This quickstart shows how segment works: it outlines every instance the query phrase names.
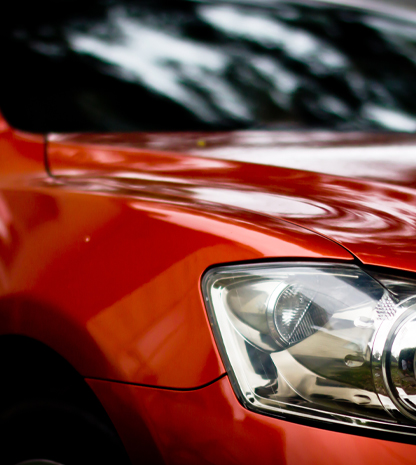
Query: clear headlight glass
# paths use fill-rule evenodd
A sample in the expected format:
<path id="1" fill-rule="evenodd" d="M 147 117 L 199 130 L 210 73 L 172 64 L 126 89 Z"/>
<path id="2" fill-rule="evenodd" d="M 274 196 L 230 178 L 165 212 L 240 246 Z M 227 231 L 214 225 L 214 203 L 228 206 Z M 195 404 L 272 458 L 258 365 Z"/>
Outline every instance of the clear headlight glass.
<path id="1" fill-rule="evenodd" d="M 203 292 L 216 339 L 237 395 L 248 408 L 272 414 L 303 417 L 413 435 L 416 431 L 416 282 L 384 275 L 371 275 L 354 265 L 294 263 L 229 266 L 209 270 L 203 278 Z"/>

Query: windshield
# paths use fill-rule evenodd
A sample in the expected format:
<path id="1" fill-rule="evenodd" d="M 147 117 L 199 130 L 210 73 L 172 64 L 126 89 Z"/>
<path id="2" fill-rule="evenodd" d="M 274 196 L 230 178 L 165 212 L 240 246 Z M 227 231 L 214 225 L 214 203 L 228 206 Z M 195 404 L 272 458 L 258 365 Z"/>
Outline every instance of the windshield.
<path id="1" fill-rule="evenodd" d="M 416 132 L 416 24 L 386 11 L 343 6 L 343 2 L 277 1 L 271 2 L 183 1 L 108 1 L 70 2 L 62 0 L 40 4 L 18 6 L 7 15 L 2 15 L 0 31 L 2 60 L 0 109 L 14 127 L 35 132 L 112 131 L 180 131 L 252 129 L 332 129 L 345 130 Z M 383 1 L 392 9 L 395 3 Z"/>

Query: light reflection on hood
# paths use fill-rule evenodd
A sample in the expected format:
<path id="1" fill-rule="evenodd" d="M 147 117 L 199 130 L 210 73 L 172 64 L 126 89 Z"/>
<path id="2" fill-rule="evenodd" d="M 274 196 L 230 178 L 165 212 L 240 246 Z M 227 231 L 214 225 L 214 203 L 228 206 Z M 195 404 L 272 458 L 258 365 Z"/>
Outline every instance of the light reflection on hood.
<path id="1" fill-rule="evenodd" d="M 222 144 L 220 139 L 212 144 L 208 144 L 203 148 L 194 148 L 191 152 L 196 155 L 221 160 L 228 160 L 316 172 L 346 177 L 370 179 L 402 185 L 416 184 L 415 174 L 416 166 L 416 138 L 412 139 L 405 136 L 390 139 L 382 135 L 350 133 L 341 134 L 321 132 L 302 133 L 290 132 L 235 132 L 227 142 Z M 158 142 L 163 145 L 163 140 Z"/>
<path id="2" fill-rule="evenodd" d="M 318 202 L 309 202 L 305 199 L 297 199 L 293 197 L 283 196 L 249 190 L 243 190 L 219 188 L 199 187 L 192 188 L 191 196 L 196 200 L 217 204 L 221 204 L 253 211 L 259 213 L 292 218 L 312 217 L 316 218 L 328 216 L 329 207 Z"/>

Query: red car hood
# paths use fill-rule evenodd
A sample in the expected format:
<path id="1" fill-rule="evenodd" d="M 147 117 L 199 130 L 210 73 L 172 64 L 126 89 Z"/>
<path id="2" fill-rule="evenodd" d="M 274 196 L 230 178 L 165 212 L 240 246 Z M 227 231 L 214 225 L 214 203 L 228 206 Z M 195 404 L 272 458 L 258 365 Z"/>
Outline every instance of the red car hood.
<path id="1" fill-rule="evenodd" d="M 49 139 L 49 161 L 53 175 L 83 179 L 99 179 L 110 188 L 116 185 L 147 195 L 183 202 L 202 208 L 211 208 L 218 205 L 231 211 L 241 209 L 281 218 L 321 234 L 342 245 L 364 263 L 416 271 L 416 137 L 410 135 L 257 132 L 238 132 L 217 134 L 52 135 Z"/>

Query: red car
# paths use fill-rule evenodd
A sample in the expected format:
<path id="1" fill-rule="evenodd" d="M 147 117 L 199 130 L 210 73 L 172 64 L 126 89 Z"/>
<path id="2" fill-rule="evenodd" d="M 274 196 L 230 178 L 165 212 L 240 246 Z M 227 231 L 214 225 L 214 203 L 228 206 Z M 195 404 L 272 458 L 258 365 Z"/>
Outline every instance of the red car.
<path id="1" fill-rule="evenodd" d="M 8 5 L 0 19 L 1 62 L 0 175 L 0 464 L 5 465 L 159 464 L 405 464 L 416 463 L 416 10 L 412 2 L 274 1 L 102 1 L 84 2 L 61 0 Z"/>

